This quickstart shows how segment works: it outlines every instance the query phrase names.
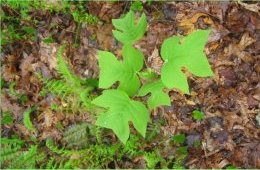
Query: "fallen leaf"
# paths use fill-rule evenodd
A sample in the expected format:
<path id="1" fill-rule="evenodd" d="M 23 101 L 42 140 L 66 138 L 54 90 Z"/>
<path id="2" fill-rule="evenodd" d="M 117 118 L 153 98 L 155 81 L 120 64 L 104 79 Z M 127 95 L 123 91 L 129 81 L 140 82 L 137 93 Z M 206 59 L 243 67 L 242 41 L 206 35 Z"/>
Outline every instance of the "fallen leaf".
<path id="1" fill-rule="evenodd" d="M 49 66 L 50 70 L 55 69 L 57 65 L 57 61 L 56 57 L 57 47 L 58 45 L 53 43 L 48 45 L 48 44 L 43 43 L 45 42 L 40 42 L 40 49 L 39 53 L 41 61 Z"/>
<path id="2" fill-rule="evenodd" d="M 185 33 L 189 34 L 193 32 L 196 29 L 195 24 L 198 20 L 201 17 L 205 17 L 204 22 L 207 24 L 211 24 L 209 25 L 213 24 L 213 22 L 210 17 L 207 14 L 203 13 L 199 13 L 201 12 L 194 14 L 192 17 L 188 18 L 184 18 L 180 21 L 179 26 L 181 28 L 185 30 Z"/>

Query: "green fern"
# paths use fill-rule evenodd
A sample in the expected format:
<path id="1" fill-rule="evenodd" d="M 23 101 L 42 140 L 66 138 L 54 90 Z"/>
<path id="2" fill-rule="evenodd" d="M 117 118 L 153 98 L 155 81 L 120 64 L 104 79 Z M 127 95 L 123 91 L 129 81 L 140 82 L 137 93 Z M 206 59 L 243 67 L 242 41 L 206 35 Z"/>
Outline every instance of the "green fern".
<path id="1" fill-rule="evenodd" d="M 60 75 L 61 75 L 62 79 L 66 81 L 68 83 L 74 86 L 80 87 L 81 85 L 82 80 L 73 74 L 70 70 L 68 64 L 63 58 L 62 55 L 63 57 L 63 53 L 65 46 L 66 45 L 64 45 L 60 47 L 57 52 L 57 70 Z"/>
<path id="2" fill-rule="evenodd" d="M 73 146 L 76 146 L 78 148 L 83 148 L 89 144 L 89 124 L 85 123 L 81 123 L 83 124 L 72 125 L 72 126 L 68 128 L 68 130 L 64 132 L 64 139 L 67 143 L 68 144 L 67 147 L 69 148 L 73 148 Z"/>
<path id="3" fill-rule="evenodd" d="M 55 161 L 55 158 L 53 157 L 51 157 L 48 161 L 45 167 L 45 169 L 55 169 L 54 165 Z"/>
<path id="4" fill-rule="evenodd" d="M 28 151 L 22 152 L 22 154 L 17 157 L 13 160 L 11 166 L 10 164 L 9 168 L 14 169 L 31 168 L 36 168 L 37 152 L 37 146 L 33 145 L 31 145 Z"/>
<path id="5" fill-rule="evenodd" d="M 33 108 L 29 108 L 24 111 L 23 116 L 23 122 L 25 127 L 29 130 L 35 132 L 33 131 L 37 131 L 36 130 L 33 125 L 30 118 L 30 114 L 34 111 L 35 111 L 36 107 L 31 107 Z"/>
<path id="6" fill-rule="evenodd" d="M 57 80 L 52 79 L 48 80 L 44 80 L 45 86 L 45 88 L 52 92 L 54 94 L 59 96 L 63 99 L 68 96 L 72 94 L 73 94 L 73 90 L 69 84 L 68 84 L 63 80 Z"/>
<path id="7" fill-rule="evenodd" d="M 110 146 L 102 144 L 95 145 L 93 144 L 88 145 L 86 148 L 79 150 L 69 150 L 64 148 L 60 148 L 54 144 L 53 140 L 49 139 L 46 142 L 46 146 L 53 152 L 57 154 L 61 157 L 63 162 L 59 162 L 60 161 L 56 160 L 54 161 L 58 163 L 54 167 L 58 167 L 58 164 L 60 165 L 62 163 L 62 165 L 66 164 L 67 161 L 72 168 L 100 168 L 105 167 L 106 163 L 107 164 L 114 159 L 115 154 L 119 147 L 119 145 L 114 145 Z M 49 167 L 53 163 L 49 162 L 51 163 L 47 163 Z M 77 159 L 72 159 L 76 157 Z"/>
<path id="8" fill-rule="evenodd" d="M 144 155 L 144 159 L 145 159 L 147 164 L 147 168 L 151 168 L 154 169 L 158 162 L 159 163 L 163 158 L 162 159 L 159 153 L 158 155 L 155 151 L 153 152 L 146 152 Z"/>
<path id="9" fill-rule="evenodd" d="M 69 156 L 75 152 L 68 150 L 63 149 L 65 148 L 60 148 L 60 149 L 55 145 L 53 140 L 51 139 L 47 139 L 46 142 L 46 146 L 53 152 L 57 154 L 59 154 L 63 156 Z"/>
<path id="10" fill-rule="evenodd" d="M 41 161 L 45 158 L 45 154 L 40 154 L 37 148 L 37 145 L 29 145 L 28 150 L 21 149 L 25 143 L 21 140 L 16 138 L 10 138 L 12 139 L 6 138 L 1 138 L 1 149 L 0 154 L 1 158 L 0 160 L 1 164 L 1 168 L 16 169 L 25 169 L 36 168 L 37 161 Z"/>
<path id="11" fill-rule="evenodd" d="M 77 149 L 81 149 L 85 147 L 90 144 L 96 143 L 101 144 L 102 142 L 102 132 L 100 127 L 91 125 L 92 124 L 84 123 L 79 123 L 81 124 L 76 124 L 69 127 L 64 133 L 64 138 L 63 138 L 66 142 L 67 144 L 66 148 L 71 148 L 76 147 Z"/>
<path id="12" fill-rule="evenodd" d="M 92 135 L 93 133 L 96 138 L 97 143 L 100 144 L 102 143 L 102 131 L 101 127 L 97 126 L 95 126 L 90 130 L 94 131 L 92 133 Z"/>
<path id="13" fill-rule="evenodd" d="M 49 161 L 47 163 L 45 168 L 43 169 L 72 169 L 73 165 L 72 167 L 72 162 L 71 160 L 67 161 L 66 160 L 62 158 L 61 160 L 56 159 L 53 157 L 51 157 Z"/>
<path id="14" fill-rule="evenodd" d="M 60 75 L 61 79 L 60 80 L 43 78 L 42 76 L 38 76 L 42 81 L 44 85 L 44 87 L 43 91 L 48 91 L 58 96 L 63 100 L 67 101 L 68 104 L 69 102 L 69 106 L 73 112 L 75 112 L 81 109 L 86 109 L 89 111 L 93 110 L 93 106 L 91 103 L 91 99 L 89 99 L 89 92 L 94 89 L 96 85 L 95 84 L 91 78 L 91 81 L 85 80 L 78 77 L 73 73 L 71 71 L 68 64 L 63 57 L 63 53 L 65 46 L 63 45 L 58 49 L 57 56 L 57 71 Z"/>
<path id="15" fill-rule="evenodd" d="M 138 137 L 134 135 L 130 135 L 130 138 L 129 139 L 123 148 L 123 150 L 122 154 L 126 154 L 131 158 L 136 156 L 141 155 L 143 154 L 141 150 L 140 149 L 140 142 Z"/>
<path id="16" fill-rule="evenodd" d="M 22 140 L 13 138 L 14 139 L 5 138 L 1 138 L 1 142 L 0 161 L 1 165 L 6 161 L 11 160 L 16 157 L 19 153 L 19 151 L 23 145 L 25 143 Z"/>

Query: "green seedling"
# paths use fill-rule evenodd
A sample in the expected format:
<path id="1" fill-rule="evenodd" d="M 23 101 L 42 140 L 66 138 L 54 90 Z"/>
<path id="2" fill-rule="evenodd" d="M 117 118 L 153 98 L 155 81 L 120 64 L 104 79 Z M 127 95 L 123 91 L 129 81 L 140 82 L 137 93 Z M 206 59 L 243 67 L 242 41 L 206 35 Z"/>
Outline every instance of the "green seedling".
<path id="1" fill-rule="evenodd" d="M 173 135 L 172 139 L 175 143 L 179 144 L 183 144 L 184 143 L 186 139 L 185 134 L 178 134 L 174 136 Z"/>
<path id="2" fill-rule="evenodd" d="M 204 113 L 200 111 L 196 110 L 195 109 L 192 113 L 193 118 L 198 121 L 202 120 L 204 117 Z"/>
<path id="3" fill-rule="evenodd" d="M 125 144 L 129 136 L 129 131 L 128 121 L 133 122 L 134 126 L 138 132 L 145 136 L 146 127 L 149 119 L 149 115 L 145 106 L 139 102 L 137 104 L 134 97 L 141 97 L 151 94 L 146 103 L 150 109 L 154 109 L 159 106 L 164 105 L 171 106 L 171 101 L 167 91 L 175 87 L 185 93 L 189 94 L 189 89 L 186 76 L 182 71 L 183 67 L 187 68 L 193 75 L 204 77 L 213 75 L 206 57 L 203 51 L 210 31 L 208 30 L 198 30 L 186 37 L 180 36 L 174 36 L 165 40 L 162 46 L 161 51 L 162 58 L 165 62 L 161 72 L 161 77 L 157 75 L 149 68 L 143 71 L 144 56 L 140 50 L 133 47 L 133 44 L 142 38 L 146 30 L 147 26 L 146 16 L 142 14 L 138 22 L 135 21 L 135 16 L 134 12 L 130 10 L 123 18 L 111 20 L 116 30 L 113 30 L 113 34 L 116 39 L 123 44 L 122 55 L 123 60 L 118 60 L 111 52 L 103 51 L 98 51 L 100 72 L 99 79 L 99 88 L 107 89 L 115 86 L 118 90 L 107 90 L 100 96 L 91 103 L 104 108 L 109 109 L 107 112 L 100 114 L 96 122 L 96 125 L 112 129 L 120 140 Z M 185 136 L 179 136 L 174 140 L 185 140 Z M 145 83 L 141 83 L 140 79 L 144 80 Z M 115 103 L 109 102 L 115 99 Z M 117 83 L 120 85 L 115 85 Z"/>
<path id="4" fill-rule="evenodd" d="M 143 6 L 141 1 L 139 0 L 137 1 L 135 1 L 131 3 L 130 9 L 134 11 L 142 11 L 143 10 Z"/>

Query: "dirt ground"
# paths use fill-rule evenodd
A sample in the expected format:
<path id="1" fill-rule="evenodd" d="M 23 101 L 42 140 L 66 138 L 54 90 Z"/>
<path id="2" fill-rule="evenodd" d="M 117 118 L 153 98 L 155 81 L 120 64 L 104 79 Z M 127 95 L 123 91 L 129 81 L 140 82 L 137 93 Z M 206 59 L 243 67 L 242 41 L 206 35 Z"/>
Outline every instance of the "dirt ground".
<path id="1" fill-rule="evenodd" d="M 189 76 L 191 95 L 184 95 L 174 90 L 170 91 L 172 105 L 168 107 L 160 107 L 151 113 L 152 124 L 158 124 L 159 120 L 165 122 L 159 126 L 159 135 L 151 143 L 147 143 L 143 148 L 160 148 L 163 157 L 168 158 L 177 149 L 168 143 L 169 138 L 174 135 L 180 133 L 186 134 L 186 143 L 188 147 L 188 155 L 184 162 L 185 168 L 224 168 L 229 165 L 244 168 L 260 168 L 260 114 L 259 110 L 260 92 L 260 17 L 259 12 L 260 6 L 258 2 L 235 2 L 222 1 L 218 2 L 161 2 L 143 3 L 143 12 L 147 15 L 148 28 L 144 37 L 137 43 L 136 47 L 141 49 L 145 56 L 145 64 L 159 73 L 162 66 L 162 61 L 160 57 L 160 49 L 164 39 L 173 35 L 186 35 L 197 29 L 212 29 L 205 51 L 206 55 L 214 72 L 214 77 L 208 78 L 201 78 Z M 57 64 L 56 53 L 61 43 L 67 43 L 66 56 L 74 73 L 83 78 L 97 78 L 99 74 L 97 55 L 99 49 L 110 51 L 116 54 L 121 54 L 120 45 L 114 38 L 112 34 L 113 27 L 111 20 L 120 16 L 128 11 L 130 7 L 131 2 L 90 2 L 86 4 L 89 13 L 98 17 L 100 21 L 93 25 L 82 24 L 81 30 L 77 32 L 77 25 L 69 14 L 59 13 L 37 10 L 31 12 L 30 16 L 40 21 L 36 27 L 37 31 L 36 41 L 30 40 L 16 41 L 10 44 L 3 45 L 1 51 L 1 76 L 5 82 L 1 92 L 1 112 L 10 111 L 14 119 L 14 125 L 2 125 L 2 137 L 9 137 L 15 133 L 25 140 L 29 140 L 31 135 L 22 123 L 24 109 L 35 105 L 39 107 L 37 114 L 33 114 L 31 119 L 38 132 L 36 136 L 39 141 L 44 141 L 51 136 L 57 143 L 62 143 L 62 131 L 57 129 L 55 125 L 60 121 L 64 129 L 77 122 L 90 122 L 88 114 L 65 114 L 61 112 L 55 112 L 50 109 L 51 103 L 62 104 L 61 101 L 49 95 L 42 97 L 40 92 L 43 85 L 34 73 L 40 71 L 45 77 L 57 79 L 58 75 L 55 69 Z M 136 158 L 132 160 L 126 160 L 117 164 L 118 168 L 142 168 L 142 158 Z M 18 97 L 10 94 L 10 86 L 11 82 L 15 82 L 15 90 L 19 93 L 27 96 L 26 102 L 20 102 Z M 205 118 L 201 121 L 194 121 L 191 114 L 196 109 L 205 113 Z M 51 34 L 55 42 L 50 44 L 43 43 L 43 38 Z M 198 149 L 191 146 L 198 138 L 202 143 Z M 15 15 L 13 11 L 7 7 L 3 7 L 4 12 L 9 15 Z M 77 48 L 73 44 L 78 33 L 79 41 Z M 1 25 L 9 24 L 1 21 Z M 21 23 L 28 26 L 28 23 Z"/>

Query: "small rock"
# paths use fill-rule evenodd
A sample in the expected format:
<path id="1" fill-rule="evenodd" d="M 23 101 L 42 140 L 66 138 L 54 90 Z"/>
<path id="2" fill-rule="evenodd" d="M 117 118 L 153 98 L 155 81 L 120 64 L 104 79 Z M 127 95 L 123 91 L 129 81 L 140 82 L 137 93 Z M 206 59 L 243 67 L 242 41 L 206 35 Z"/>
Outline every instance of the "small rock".
<path id="1" fill-rule="evenodd" d="M 188 146 L 188 147 L 192 147 L 194 144 L 194 142 L 199 141 L 200 141 L 201 137 L 200 134 L 191 134 L 187 136 L 186 137 L 186 142 Z"/>

